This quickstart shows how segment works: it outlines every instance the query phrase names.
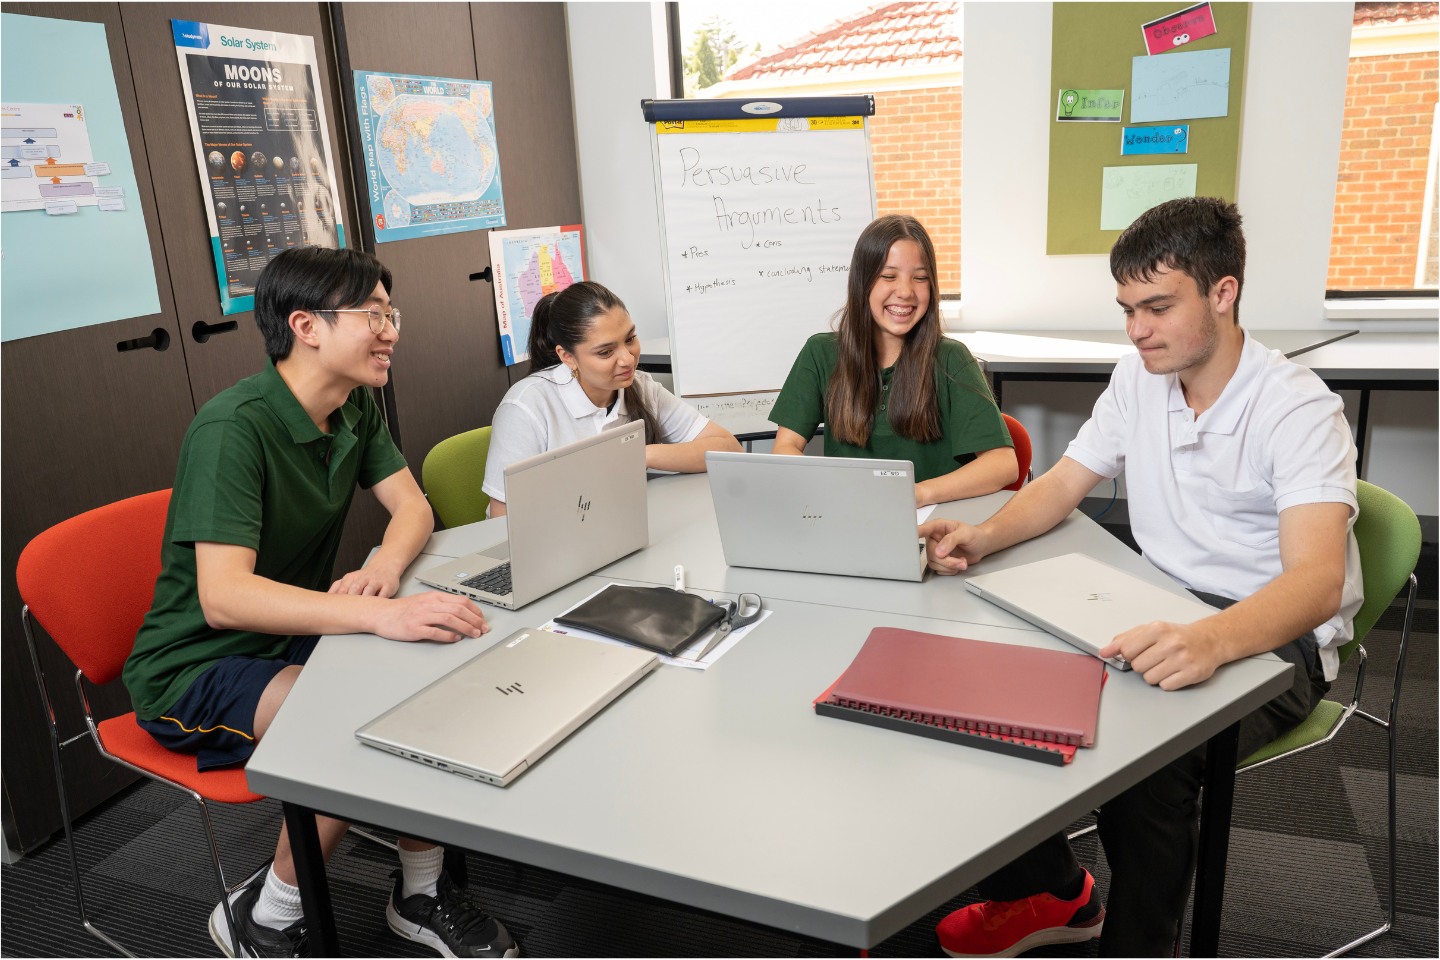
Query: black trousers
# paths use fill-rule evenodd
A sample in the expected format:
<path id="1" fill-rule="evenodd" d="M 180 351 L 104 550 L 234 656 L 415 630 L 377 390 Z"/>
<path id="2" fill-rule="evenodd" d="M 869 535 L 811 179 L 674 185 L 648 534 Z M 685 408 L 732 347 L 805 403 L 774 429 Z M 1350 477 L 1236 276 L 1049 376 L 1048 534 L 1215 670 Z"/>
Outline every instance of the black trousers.
<path id="1" fill-rule="evenodd" d="M 1198 800 L 1204 778 L 1205 752 L 1204 743 L 1107 803 L 1099 810 L 1098 829 L 1111 870 L 1106 919 L 1100 946 L 1101 957 L 1175 957 L 1180 925 L 1192 884 L 1198 848 Z M 1291 688 L 1246 717 L 1240 722 L 1238 757 L 1244 758 L 1305 719 L 1328 690 L 1312 635 L 1306 635 L 1273 652 L 1296 666 Z M 980 896 L 993 900 L 1015 900 L 1041 892 L 1062 890 L 1081 876 L 1081 869 L 1063 832 L 1050 838 L 978 885 Z M 1217 606 L 1234 602 L 1202 594 L 1203 599 Z"/>

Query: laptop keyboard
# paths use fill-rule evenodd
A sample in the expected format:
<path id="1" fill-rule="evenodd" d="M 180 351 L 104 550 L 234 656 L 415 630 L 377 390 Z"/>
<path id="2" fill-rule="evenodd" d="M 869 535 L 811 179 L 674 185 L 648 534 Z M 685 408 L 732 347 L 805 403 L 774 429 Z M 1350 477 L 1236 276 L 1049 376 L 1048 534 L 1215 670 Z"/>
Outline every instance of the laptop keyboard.
<path id="1" fill-rule="evenodd" d="M 513 592 L 511 577 L 511 565 L 508 561 L 500 565 L 461 582 L 463 586 L 483 592 L 498 596 L 507 596 Z"/>

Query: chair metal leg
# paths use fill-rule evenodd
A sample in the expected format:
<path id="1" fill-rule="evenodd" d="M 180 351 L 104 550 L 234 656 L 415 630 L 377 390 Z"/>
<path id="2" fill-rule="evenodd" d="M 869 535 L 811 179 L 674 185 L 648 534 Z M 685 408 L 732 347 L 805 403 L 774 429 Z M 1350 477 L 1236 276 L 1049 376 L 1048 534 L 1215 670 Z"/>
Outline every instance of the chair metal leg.
<path id="1" fill-rule="evenodd" d="M 135 957 L 132 953 L 100 929 L 90 920 L 86 907 L 71 814 L 63 775 L 62 747 L 74 742 L 76 738 L 64 742 L 60 740 L 56 719 L 33 635 L 28 605 L 22 609 L 22 622 L 32 664 L 40 691 L 51 741 L 52 763 L 66 843 L 79 919 L 86 930 L 125 957 Z M 77 684 L 81 675 L 77 672 Z"/>

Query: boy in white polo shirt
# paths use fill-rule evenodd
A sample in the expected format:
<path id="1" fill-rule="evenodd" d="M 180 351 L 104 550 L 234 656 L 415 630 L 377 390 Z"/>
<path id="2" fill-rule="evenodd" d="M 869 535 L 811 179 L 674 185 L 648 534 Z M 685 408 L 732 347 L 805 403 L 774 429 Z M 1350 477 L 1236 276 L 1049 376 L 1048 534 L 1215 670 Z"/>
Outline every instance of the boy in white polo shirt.
<path id="1" fill-rule="evenodd" d="M 1352 637 L 1351 619 L 1362 601 L 1359 556 L 1351 529 L 1356 514 L 1355 449 L 1340 400 L 1313 373 L 1251 339 L 1237 323 L 1246 249 L 1237 207 L 1214 198 L 1186 198 L 1161 204 L 1142 215 L 1120 236 L 1110 256 L 1128 334 L 1139 352 L 1120 361 L 1108 387 L 1060 462 L 978 527 L 940 519 L 924 525 L 932 570 L 956 574 L 1003 548 L 1047 532 L 1067 516 L 1100 481 L 1126 473 L 1132 533 L 1148 560 L 1221 611 L 1193 624 L 1143 623 L 1117 636 L 1100 655 L 1124 657 L 1147 682 L 1170 691 L 1203 681 L 1226 662 L 1270 650 L 1295 665 L 1293 687 L 1240 722 L 1239 757 L 1249 754 L 1307 717 L 1339 670 L 1336 650 Z M 963 957 L 1012 956 L 1040 945 L 1098 938 L 1105 956 L 1173 956 L 1194 869 L 1205 752 L 1202 745 L 1103 806 L 1097 824 L 1112 872 L 1108 917 L 1091 875 L 1079 865 L 1061 833 L 982 882 L 979 892 L 989 900 L 953 912 L 936 929 L 946 954 Z"/>

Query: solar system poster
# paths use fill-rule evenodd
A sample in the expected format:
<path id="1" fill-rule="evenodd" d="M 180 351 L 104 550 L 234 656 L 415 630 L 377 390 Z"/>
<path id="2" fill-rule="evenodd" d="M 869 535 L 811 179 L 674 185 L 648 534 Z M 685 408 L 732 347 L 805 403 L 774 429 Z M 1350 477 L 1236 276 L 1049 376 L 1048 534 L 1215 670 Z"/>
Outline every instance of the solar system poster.
<path id="1" fill-rule="evenodd" d="M 255 283 L 268 262 L 286 249 L 307 245 L 337 248 L 345 244 L 324 104 L 317 89 L 318 72 L 313 38 L 188 21 L 171 20 L 205 205 L 222 309 L 228 315 L 253 309 Z"/>

